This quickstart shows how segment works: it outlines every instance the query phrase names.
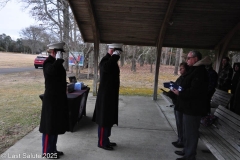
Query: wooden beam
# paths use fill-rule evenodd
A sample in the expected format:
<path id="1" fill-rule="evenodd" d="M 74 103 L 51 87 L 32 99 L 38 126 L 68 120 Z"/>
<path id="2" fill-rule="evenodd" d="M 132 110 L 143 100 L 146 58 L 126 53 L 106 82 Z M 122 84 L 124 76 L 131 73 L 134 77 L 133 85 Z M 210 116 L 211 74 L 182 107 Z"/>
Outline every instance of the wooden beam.
<path id="1" fill-rule="evenodd" d="M 98 74 L 98 64 L 99 48 L 100 37 L 99 34 L 99 30 L 97 26 L 96 18 L 93 8 L 92 0 L 86 0 L 88 8 L 89 14 L 91 21 L 93 35 L 94 43 L 94 72 L 93 89 L 93 95 L 97 95 L 97 90 Z"/>
<path id="2" fill-rule="evenodd" d="M 218 44 L 218 46 L 217 44 L 215 48 L 216 52 L 216 57 L 215 62 L 216 60 L 216 66 L 215 70 L 218 72 L 221 65 L 221 61 L 223 57 L 223 56 L 227 54 L 228 46 L 230 41 L 235 34 L 240 28 L 240 22 L 224 37 Z"/>
<path id="3" fill-rule="evenodd" d="M 166 31 L 167 27 L 169 24 L 170 19 L 172 15 L 174 7 L 175 7 L 177 0 L 171 0 L 169 3 L 168 8 L 165 15 L 161 28 L 159 34 L 156 46 L 157 46 L 157 56 L 156 65 L 155 74 L 154 87 L 153 100 L 157 100 L 158 81 L 159 73 L 160 63 L 161 53 L 163 41 Z"/>
<path id="4" fill-rule="evenodd" d="M 237 31 L 240 30 L 240 21 L 225 37 L 216 45 L 215 50 L 219 50 L 221 45 L 226 46 L 227 46 L 229 42 Z"/>

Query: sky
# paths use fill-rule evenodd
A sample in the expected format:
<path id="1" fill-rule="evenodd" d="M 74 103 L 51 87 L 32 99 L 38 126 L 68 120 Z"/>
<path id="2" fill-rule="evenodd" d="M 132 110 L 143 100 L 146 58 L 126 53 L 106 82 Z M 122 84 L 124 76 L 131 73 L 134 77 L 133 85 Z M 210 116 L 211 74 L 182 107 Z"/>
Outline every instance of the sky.
<path id="1" fill-rule="evenodd" d="M 30 26 L 36 24 L 35 20 L 32 18 L 31 17 L 27 10 L 24 11 L 22 8 L 22 4 L 21 3 L 17 3 L 17 1 L 11 0 L 11 1 L 7 3 L 7 4 L 4 8 L 0 8 L 0 34 L 6 33 L 5 34 L 10 36 L 13 40 L 17 40 L 15 39 L 20 38 L 20 36 L 19 34 L 21 30 Z"/>

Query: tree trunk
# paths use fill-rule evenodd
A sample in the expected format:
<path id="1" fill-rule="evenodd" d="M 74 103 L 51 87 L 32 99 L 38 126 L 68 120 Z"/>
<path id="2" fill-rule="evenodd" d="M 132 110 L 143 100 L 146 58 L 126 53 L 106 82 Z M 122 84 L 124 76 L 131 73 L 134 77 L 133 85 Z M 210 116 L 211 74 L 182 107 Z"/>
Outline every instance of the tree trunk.
<path id="1" fill-rule="evenodd" d="M 77 78 L 79 78 L 80 72 L 79 64 L 78 61 L 76 61 L 75 66 L 75 72 L 76 70 L 75 74 Z"/>
<path id="2" fill-rule="evenodd" d="M 173 48 L 171 48 L 171 51 L 169 61 L 169 65 L 171 65 L 171 61 L 172 53 Z"/>
<path id="3" fill-rule="evenodd" d="M 70 22 L 69 17 L 69 6 L 67 1 L 65 0 L 63 0 L 63 21 L 64 19 L 63 24 L 63 39 L 66 44 L 67 45 L 68 45 L 69 39 L 69 20 Z M 63 54 L 63 57 L 64 61 L 63 65 L 66 71 L 70 70 L 69 69 L 69 50 L 67 46 L 65 49 L 65 54 Z M 75 66 L 76 68 L 76 65 Z"/>
<path id="4" fill-rule="evenodd" d="M 120 57 L 120 66 L 122 67 L 124 65 L 125 53 L 123 52 Z"/>
<path id="5" fill-rule="evenodd" d="M 131 71 L 136 72 L 136 61 L 135 57 L 136 51 L 136 47 L 135 45 L 133 50 L 132 54 L 133 52 L 132 60 L 132 64 Z"/>
<path id="6" fill-rule="evenodd" d="M 150 68 L 150 73 L 154 72 L 153 71 L 153 63 L 151 61 Z"/>
<path id="7" fill-rule="evenodd" d="M 88 70 L 87 79 L 90 79 L 90 74 L 93 74 L 93 53 L 94 55 L 93 49 L 89 55 L 88 66 Z"/>
<path id="8" fill-rule="evenodd" d="M 175 63 L 174 75 L 178 75 L 179 59 L 180 59 L 180 48 L 177 48 L 176 54 Z"/>
<path id="9" fill-rule="evenodd" d="M 143 56 L 141 55 L 140 59 L 139 60 L 139 61 L 141 68 L 144 64 Z"/>

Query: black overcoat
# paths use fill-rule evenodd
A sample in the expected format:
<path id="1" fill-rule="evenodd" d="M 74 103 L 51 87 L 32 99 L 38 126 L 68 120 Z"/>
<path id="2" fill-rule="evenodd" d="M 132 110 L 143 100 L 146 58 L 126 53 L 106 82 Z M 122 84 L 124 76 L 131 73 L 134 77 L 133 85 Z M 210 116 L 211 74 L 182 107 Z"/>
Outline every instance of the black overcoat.
<path id="1" fill-rule="evenodd" d="M 42 133 L 51 135 L 64 134 L 68 129 L 68 109 L 67 104 L 66 85 L 66 72 L 62 64 L 64 60 L 60 59 L 55 59 L 54 57 L 50 56 L 45 60 L 45 61 L 43 65 L 43 72 L 45 79 L 45 89 L 42 106 L 41 118 L 39 131 Z"/>
<path id="2" fill-rule="evenodd" d="M 178 101 L 179 106 L 181 111 L 185 114 L 195 116 L 205 116 L 207 113 L 207 100 L 208 80 L 208 75 L 207 70 L 206 70 L 204 65 L 200 65 L 202 66 L 194 66 L 190 67 L 189 71 L 185 74 L 184 78 L 181 83 L 181 85 L 183 89 L 183 91 L 179 92 Z"/>
<path id="3" fill-rule="evenodd" d="M 119 76 L 120 72 L 119 67 L 117 61 L 119 60 L 120 56 L 116 55 L 111 55 L 107 53 L 102 59 L 99 66 L 100 70 L 100 81 L 99 88 L 96 101 L 95 108 L 92 120 L 98 124 L 99 125 L 105 127 L 110 127 L 117 123 L 118 126 L 118 104 L 119 92 L 120 78 Z"/>
<path id="4" fill-rule="evenodd" d="M 239 79 L 237 87 L 235 91 L 235 94 L 233 95 L 234 97 L 233 108 L 234 106 L 234 112 L 239 115 L 240 115 L 240 98 L 239 100 L 240 94 L 240 79 Z"/>

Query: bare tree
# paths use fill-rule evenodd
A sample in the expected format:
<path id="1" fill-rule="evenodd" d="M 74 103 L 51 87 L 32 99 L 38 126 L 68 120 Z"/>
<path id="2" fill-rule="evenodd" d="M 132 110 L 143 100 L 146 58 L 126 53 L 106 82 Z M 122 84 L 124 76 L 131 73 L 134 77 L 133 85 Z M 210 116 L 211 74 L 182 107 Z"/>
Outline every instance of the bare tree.
<path id="1" fill-rule="evenodd" d="M 124 44 L 123 46 L 122 49 L 123 47 L 123 52 L 121 53 L 120 60 L 120 66 L 122 67 L 124 64 L 126 52 L 126 46 Z"/>
<path id="2" fill-rule="evenodd" d="M 24 40 L 24 45 L 29 46 L 31 48 L 32 54 L 33 54 L 42 49 L 42 47 L 43 47 L 41 42 L 44 42 L 42 41 L 43 37 L 44 34 L 44 36 L 48 35 L 44 32 L 43 28 L 36 26 L 31 26 L 27 28 L 26 28 L 22 30 L 21 30 L 20 34 L 23 38 L 25 41 Z"/>
<path id="3" fill-rule="evenodd" d="M 91 74 L 93 74 L 93 61 L 94 57 L 93 59 L 94 52 L 92 50 L 90 54 L 89 53 L 88 67 L 88 71 L 87 78 L 89 79 Z"/>
<path id="4" fill-rule="evenodd" d="M 156 47 L 146 47 L 145 50 L 146 57 L 146 61 L 149 65 L 150 63 L 150 73 L 154 72 L 153 71 L 153 65 L 156 59 Z"/>
<path id="5" fill-rule="evenodd" d="M 67 1 L 66 0 L 62 0 L 63 10 L 63 26 L 59 28 L 63 29 L 63 41 L 67 43 L 69 43 L 69 21 L 70 23 L 69 14 L 69 5 Z M 69 69 L 69 51 L 67 47 L 65 50 L 65 54 L 63 56 L 64 61 L 63 65 L 66 70 L 68 71 Z M 60 20 L 60 16 L 59 11 L 58 9 L 58 16 L 59 22 L 61 22 Z M 57 5 L 59 6 L 59 1 L 57 1 Z"/>
<path id="6" fill-rule="evenodd" d="M 137 50 L 136 46 L 133 46 L 132 56 L 131 63 L 132 61 L 131 71 L 136 72 L 136 58 L 135 57 Z"/>
<path id="7" fill-rule="evenodd" d="M 176 55 L 175 64 L 174 75 L 178 75 L 179 59 L 180 59 L 180 50 L 182 49 L 178 48 L 177 47 Z"/>
<path id="8" fill-rule="evenodd" d="M 73 20 L 70 20 L 70 14 L 69 5 L 67 1 L 68 0 L 31 0 L 25 1 L 27 0 L 22 0 L 22 2 L 27 5 L 25 6 L 31 9 L 30 13 L 34 18 L 42 23 L 41 25 L 53 35 L 58 37 L 58 41 L 63 41 L 68 45 L 65 49 L 65 54 L 63 55 L 62 56 L 64 60 L 65 60 L 63 65 L 67 71 L 68 69 L 69 48 L 71 48 L 70 40 L 70 26 Z"/>

